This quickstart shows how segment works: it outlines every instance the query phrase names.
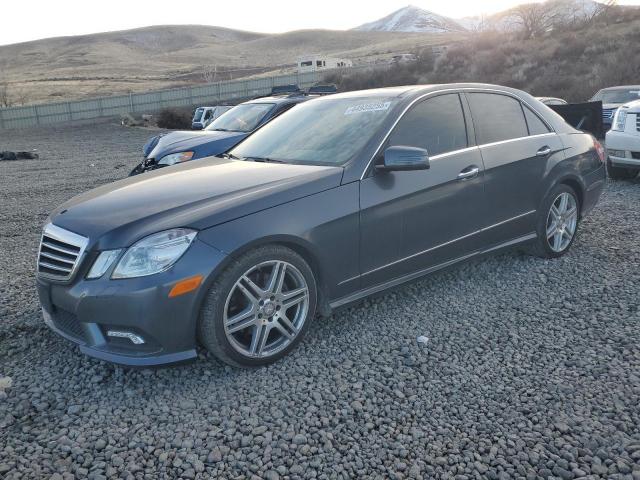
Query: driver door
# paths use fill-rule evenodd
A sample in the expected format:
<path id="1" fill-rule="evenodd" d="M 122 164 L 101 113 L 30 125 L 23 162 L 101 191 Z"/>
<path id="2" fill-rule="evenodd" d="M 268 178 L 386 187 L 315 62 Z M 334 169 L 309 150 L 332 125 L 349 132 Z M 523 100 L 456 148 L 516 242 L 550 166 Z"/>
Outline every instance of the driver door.
<path id="1" fill-rule="evenodd" d="M 466 104 L 458 93 L 449 93 L 430 97 L 414 105 L 399 121 L 383 147 L 378 163 L 383 160 L 382 152 L 390 146 L 408 146 L 424 148 L 430 153 L 430 168 L 426 170 L 385 172 L 373 170 L 361 183 L 360 244 L 361 287 L 366 288 L 461 258 L 477 250 L 478 235 L 482 227 L 480 217 L 485 203 L 484 188 L 484 167 L 479 149 L 474 146 L 472 127 L 468 117 Z"/>

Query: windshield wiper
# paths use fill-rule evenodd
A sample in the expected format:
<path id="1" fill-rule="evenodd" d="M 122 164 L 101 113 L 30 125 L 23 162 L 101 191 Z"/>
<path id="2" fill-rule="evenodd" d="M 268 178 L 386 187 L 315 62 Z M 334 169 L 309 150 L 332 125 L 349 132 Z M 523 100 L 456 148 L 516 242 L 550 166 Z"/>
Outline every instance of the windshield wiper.
<path id="1" fill-rule="evenodd" d="M 224 153 L 220 155 L 221 157 L 226 159 L 241 160 L 246 160 L 242 157 L 240 157 L 230 153 Z"/>
<path id="2" fill-rule="evenodd" d="M 244 159 L 257 162 L 272 163 L 288 163 L 282 160 L 274 159 L 266 157 L 247 157 Z"/>

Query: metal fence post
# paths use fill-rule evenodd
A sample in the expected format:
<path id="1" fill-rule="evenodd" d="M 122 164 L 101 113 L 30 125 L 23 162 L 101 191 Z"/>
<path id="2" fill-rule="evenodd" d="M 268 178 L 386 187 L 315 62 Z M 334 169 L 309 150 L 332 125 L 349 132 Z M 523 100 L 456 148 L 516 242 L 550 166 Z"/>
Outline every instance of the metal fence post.
<path id="1" fill-rule="evenodd" d="M 0 109 L 0 129 L 4 129 L 5 128 L 4 117 L 4 109 Z"/>

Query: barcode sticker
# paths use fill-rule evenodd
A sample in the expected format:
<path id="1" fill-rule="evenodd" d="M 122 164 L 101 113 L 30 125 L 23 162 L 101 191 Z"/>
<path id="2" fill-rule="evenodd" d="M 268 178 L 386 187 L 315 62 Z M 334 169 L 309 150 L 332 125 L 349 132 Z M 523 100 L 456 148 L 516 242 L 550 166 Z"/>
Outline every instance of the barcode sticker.
<path id="1" fill-rule="evenodd" d="M 368 112 L 388 110 L 392 102 L 380 102 L 378 103 L 371 103 L 352 106 L 348 107 L 343 115 L 349 115 Z"/>

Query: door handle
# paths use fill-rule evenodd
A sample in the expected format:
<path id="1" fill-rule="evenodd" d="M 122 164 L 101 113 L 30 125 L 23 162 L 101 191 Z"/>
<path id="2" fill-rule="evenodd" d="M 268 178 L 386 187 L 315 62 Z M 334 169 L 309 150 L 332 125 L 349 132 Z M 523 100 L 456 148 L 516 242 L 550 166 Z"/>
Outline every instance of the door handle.
<path id="1" fill-rule="evenodd" d="M 540 156 L 542 157 L 546 156 L 550 154 L 552 150 L 551 149 L 549 146 L 545 146 L 541 148 L 536 152 L 537 157 L 538 156 Z"/>
<path id="2" fill-rule="evenodd" d="M 466 168 L 459 173 L 457 178 L 460 180 L 467 180 L 473 178 L 477 176 L 479 172 L 479 168 L 475 166 L 471 166 Z"/>

